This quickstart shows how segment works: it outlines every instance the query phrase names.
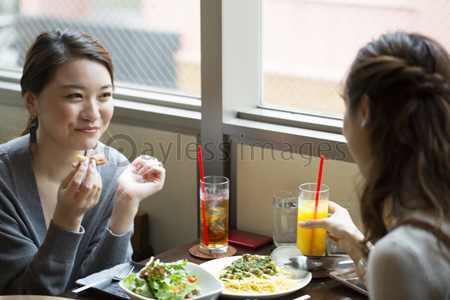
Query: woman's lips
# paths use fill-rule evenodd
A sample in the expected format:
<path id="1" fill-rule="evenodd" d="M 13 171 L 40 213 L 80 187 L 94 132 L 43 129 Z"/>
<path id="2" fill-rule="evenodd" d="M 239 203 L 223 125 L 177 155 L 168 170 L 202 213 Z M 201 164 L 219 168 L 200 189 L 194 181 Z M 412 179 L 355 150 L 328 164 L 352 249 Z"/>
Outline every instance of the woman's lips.
<path id="1" fill-rule="evenodd" d="M 76 130 L 82 132 L 82 133 L 93 134 L 97 133 L 99 129 L 99 127 L 87 127 L 83 128 L 76 129 Z"/>

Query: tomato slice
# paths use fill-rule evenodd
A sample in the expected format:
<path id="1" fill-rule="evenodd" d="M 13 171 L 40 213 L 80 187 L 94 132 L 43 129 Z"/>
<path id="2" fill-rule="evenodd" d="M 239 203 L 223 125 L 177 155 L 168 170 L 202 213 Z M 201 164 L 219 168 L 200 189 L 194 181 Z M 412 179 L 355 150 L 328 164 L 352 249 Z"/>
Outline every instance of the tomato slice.
<path id="1" fill-rule="evenodd" d="M 174 293 L 177 294 L 182 291 L 183 287 L 183 285 L 181 284 L 179 285 L 174 287 L 173 290 Z"/>

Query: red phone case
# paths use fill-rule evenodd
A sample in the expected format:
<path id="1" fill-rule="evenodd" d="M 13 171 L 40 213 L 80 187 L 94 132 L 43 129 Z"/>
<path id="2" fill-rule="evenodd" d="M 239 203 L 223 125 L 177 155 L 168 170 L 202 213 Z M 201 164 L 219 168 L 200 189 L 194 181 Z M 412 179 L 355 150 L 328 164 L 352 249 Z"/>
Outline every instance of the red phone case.
<path id="1" fill-rule="evenodd" d="M 273 238 L 265 236 L 251 233 L 247 232 L 230 229 L 229 233 L 229 237 L 228 241 L 230 245 L 234 245 L 240 247 L 254 250 L 268 244 L 273 243 Z"/>

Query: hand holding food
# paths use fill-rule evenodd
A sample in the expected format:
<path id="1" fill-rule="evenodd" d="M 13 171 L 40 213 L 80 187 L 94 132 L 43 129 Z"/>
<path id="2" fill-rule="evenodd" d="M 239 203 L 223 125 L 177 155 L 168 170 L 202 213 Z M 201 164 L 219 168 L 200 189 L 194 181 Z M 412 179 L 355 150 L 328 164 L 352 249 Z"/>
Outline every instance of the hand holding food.
<path id="1" fill-rule="evenodd" d="M 102 188 L 102 180 L 100 175 L 97 171 L 95 162 L 92 160 L 86 160 L 78 166 L 79 167 L 72 170 L 69 174 L 62 182 L 58 191 L 58 198 L 53 218 L 53 222 L 59 226 L 69 230 L 78 231 L 84 213 L 96 205 L 100 196 Z"/>
<path id="2" fill-rule="evenodd" d="M 95 153 L 90 153 L 92 154 L 82 155 L 76 155 L 76 160 L 77 158 L 78 162 L 74 162 L 72 165 L 73 168 L 76 168 L 78 166 L 87 159 L 94 160 L 97 166 L 100 165 L 106 164 L 107 163 L 106 159 L 103 154 Z"/>

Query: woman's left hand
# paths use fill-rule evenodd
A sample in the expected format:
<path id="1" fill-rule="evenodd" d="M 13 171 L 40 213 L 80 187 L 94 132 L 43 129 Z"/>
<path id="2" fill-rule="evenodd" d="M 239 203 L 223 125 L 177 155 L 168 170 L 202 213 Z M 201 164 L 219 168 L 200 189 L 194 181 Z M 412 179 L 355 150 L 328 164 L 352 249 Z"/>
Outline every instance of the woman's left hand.
<path id="1" fill-rule="evenodd" d="M 165 170 L 162 164 L 154 157 L 145 155 L 141 155 L 134 160 L 124 171 L 117 180 L 117 189 L 119 193 L 129 201 L 133 202 L 137 205 L 142 200 L 154 194 L 162 189 L 165 179 Z"/>
<path id="2" fill-rule="evenodd" d="M 140 201 L 154 194 L 162 189 L 165 179 L 165 170 L 162 164 L 155 158 L 150 156 L 142 155 L 135 159 L 123 172 L 117 180 L 117 190 L 112 214 L 110 224 L 110 228 L 112 232 L 118 235 L 122 234 L 128 231 L 132 226 L 134 218 L 137 212 Z"/>

